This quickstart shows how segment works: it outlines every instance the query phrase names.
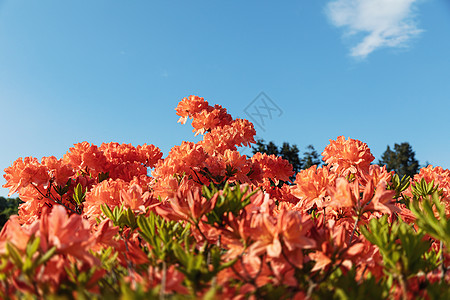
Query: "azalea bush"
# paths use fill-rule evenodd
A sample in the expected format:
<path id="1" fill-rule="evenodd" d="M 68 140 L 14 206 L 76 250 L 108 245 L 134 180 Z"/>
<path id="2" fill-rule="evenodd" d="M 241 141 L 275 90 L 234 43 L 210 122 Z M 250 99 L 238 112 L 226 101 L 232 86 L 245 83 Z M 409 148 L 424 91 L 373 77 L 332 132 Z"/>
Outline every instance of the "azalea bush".
<path id="1" fill-rule="evenodd" d="M 450 272 L 446 272 L 450 262 L 450 171 L 431 166 L 422 169 L 412 178 L 399 176 L 371 162 L 375 159 L 366 143 L 340 136 L 326 147 L 322 154 L 325 166 L 313 166 L 295 174 L 289 162 L 277 156 L 258 153 L 251 157 L 239 154 L 238 147 L 254 144 L 255 129 L 250 121 L 234 118 L 220 105 L 212 106 L 201 97 L 191 96 L 179 102 L 176 111 L 181 124 L 192 118 L 193 133 L 203 135 L 199 143 L 185 142 L 172 148 L 165 159 L 159 148 L 153 145 L 134 146 L 127 144 L 109 143 L 98 146 L 85 142 L 76 144 L 62 157 L 20 158 L 5 170 L 6 187 L 11 194 L 18 193 L 22 202 L 17 216 L 12 216 L 0 233 L 0 298 L 57 299 L 165 299 L 245 299 L 386 299 L 441 299 L 450 297 Z"/>

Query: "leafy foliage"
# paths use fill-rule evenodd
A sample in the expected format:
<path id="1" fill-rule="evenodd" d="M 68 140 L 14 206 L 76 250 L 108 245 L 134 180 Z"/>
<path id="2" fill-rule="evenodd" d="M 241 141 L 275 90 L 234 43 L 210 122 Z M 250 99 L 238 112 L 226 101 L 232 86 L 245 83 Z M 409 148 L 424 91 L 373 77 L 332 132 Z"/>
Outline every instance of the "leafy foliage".
<path id="1" fill-rule="evenodd" d="M 437 267 L 436 263 L 439 255 L 436 253 L 431 253 L 426 257 L 425 255 L 431 246 L 430 241 L 424 240 L 425 232 L 421 230 L 417 232 L 409 225 L 401 221 L 388 222 L 388 216 L 386 215 L 379 219 L 372 219 L 369 223 L 368 227 L 361 227 L 362 232 L 369 242 L 377 246 L 383 258 L 384 267 L 386 274 L 391 274 L 395 277 L 406 279 L 416 274 L 420 271 L 428 271 Z"/>
<path id="2" fill-rule="evenodd" d="M 231 213 L 235 216 L 238 216 L 243 209 L 250 203 L 250 197 L 257 192 L 256 190 L 251 193 L 247 193 L 248 191 L 248 186 L 243 190 L 238 186 L 233 189 L 227 184 L 221 191 L 221 193 L 219 194 L 214 207 L 206 216 L 208 220 L 208 224 L 221 226 L 224 224 L 224 220 L 228 218 L 228 214 Z M 203 195 L 209 200 L 213 198 L 220 191 L 213 185 L 209 185 L 211 187 L 203 186 Z"/>
<path id="3" fill-rule="evenodd" d="M 18 214 L 18 209 L 19 205 L 23 202 L 18 198 L 8 198 L 0 197 L 0 229 L 2 228 L 7 221 L 11 215 L 15 215 Z"/>

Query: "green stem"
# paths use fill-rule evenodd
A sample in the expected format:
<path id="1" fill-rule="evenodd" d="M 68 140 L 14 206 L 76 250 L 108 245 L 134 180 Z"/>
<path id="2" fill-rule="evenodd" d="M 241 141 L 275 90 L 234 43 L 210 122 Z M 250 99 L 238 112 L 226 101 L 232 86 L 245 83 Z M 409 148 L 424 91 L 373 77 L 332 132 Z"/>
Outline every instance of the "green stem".
<path id="1" fill-rule="evenodd" d="M 353 238 L 354 235 L 359 221 L 360 220 L 360 216 L 358 214 L 357 220 L 356 218 L 355 223 L 354 225 L 353 230 L 349 239 L 349 246 L 351 245 Z"/>

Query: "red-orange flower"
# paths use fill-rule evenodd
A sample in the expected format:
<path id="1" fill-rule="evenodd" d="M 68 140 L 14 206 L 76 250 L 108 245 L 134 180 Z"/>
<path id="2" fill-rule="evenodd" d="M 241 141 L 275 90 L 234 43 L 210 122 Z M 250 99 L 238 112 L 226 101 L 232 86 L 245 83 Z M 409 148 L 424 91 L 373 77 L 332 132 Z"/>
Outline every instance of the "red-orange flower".
<path id="1" fill-rule="evenodd" d="M 351 173 L 355 174 L 359 171 L 364 172 L 368 172 L 370 164 L 375 158 L 371 153 L 366 143 L 350 138 L 347 141 L 344 136 L 340 136 L 335 140 L 330 140 L 330 144 L 325 149 L 322 153 L 323 159 L 326 163 L 331 165 L 333 171 L 334 171 L 342 176 L 346 176 Z"/>
<path id="2" fill-rule="evenodd" d="M 145 144 L 141 146 L 134 147 L 130 144 L 107 143 L 103 143 L 99 148 L 104 154 L 110 163 L 115 164 L 130 163 L 137 162 L 149 167 L 153 167 L 162 157 L 162 153 L 159 148 L 153 145 L 149 145 Z"/>
<path id="3" fill-rule="evenodd" d="M 63 156 L 63 162 L 70 165 L 77 171 L 87 171 L 91 176 L 95 178 L 101 172 L 107 172 L 107 159 L 103 152 L 96 145 L 92 145 L 87 142 L 81 142 L 83 143 L 74 144 L 74 147 L 70 148 L 68 152 Z"/>
<path id="4" fill-rule="evenodd" d="M 247 120 L 237 119 L 230 124 L 219 128 L 215 128 L 205 135 L 203 141 L 201 141 L 201 144 L 208 153 L 223 153 L 226 149 L 235 150 L 237 149 L 236 146 L 250 146 L 251 143 L 255 143 L 254 137 L 256 133 L 252 123 Z"/>
<path id="5" fill-rule="evenodd" d="M 194 115 L 193 118 L 192 125 L 194 128 L 195 135 L 202 134 L 209 132 L 214 129 L 223 127 L 223 126 L 231 124 L 233 118 L 227 112 L 227 110 L 223 108 L 219 105 L 215 105 L 215 108 L 206 109 Z"/>
<path id="6" fill-rule="evenodd" d="M 43 157 L 41 161 L 43 165 L 47 167 L 49 171 L 50 178 L 56 183 L 56 185 L 64 187 L 67 183 L 68 179 L 75 175 L 75 173 L 72 167 L 64 163 L 62 159 L 58 159 L 53 156 L 49 157 Z"/>
<path id="7" fill-rule="evenodd" d="M 149 191 L 144 191 L 141 186 L 136 183 L 131 183 L 128 188 L 129 189 L 124 189 L 120 191 L 120 197 L 121 203 L 126 209 L 129 208 L 134 212 L 138 212 L 145 213 L 148 206 L 149 208 L 150 203 L 157 203 L 157 200 L 152 198 L 152 196 Z"/>
<path id="8" fill-rule="evenodd" d="M 20 189 L 26 187 L 30 184 L 39 185 L 45 185 L 49 182 L 50 178 L 47 167 L 39 163 L 37 159 L 33 157 L 25 157 L 24 159 L 20 158 L 15 161 L 12 166 L 5 169 L 4 179 L 6 179 L 6 183 L 2 186 L 5 188 L 9 188 L 10 191 L 8 195 L 9 197 Z"/>
<path id="9" fill-rule="evenodd" d="M 56 204 L 49 213 L 48 208 L 43 210 L 42 217 L 25 228 L 20 225 L 17 217 L 12 217 L 0 234 L 0 253 L 4 253 L 4 249 L 5 241 L 12 243 L 20 250 L 24 250 L 31 236 L 35 236 L 40 238 L 40 250 L 44 253 L 48 251 L 51 247 L 56 247 L 56 254 L 65 255 L 70 255 L 80 260 L 91 264 L 97 261 L 89 252 L 89 248 L 94 244 L 90 231 L 89 225 L 87 221 L 82 219 L 81 215 L 75 214 L 69 215 L 64 207 Z"/>
<path id="10" fill-rule="evenodd" d="M 269 179 L 273 180 L 276 185 L 280 181 L 290 181 L 289 177 L 293 175 L 294 173 L 292 165 L 286 160 L 279 156 L 273 155 L 267 155 L 266 153 L 262 154 L 259 152 L 252 157 L 252 161 L 259 163 L 263 172 L 263 178 Z"/>
<path id="11" fill-rule="evenodd" d="M 30 225 L 32 231 L 37 232 L 37 236 L 41 237 L 40 246 L 43 252 L 48 251 L 51 247 L 55 246 L 58 254 L 71 255 L 83 261 L 93 264 L 96 260 L 89 252 L 90 247 L 95 243 L 91 236 L 89 223 L 76 213 L 69 216 L 65 208 L 59 205 L 54 205 L 50 214 L 43 212 L 40 222 Z"/>
<path id="12" fill-rule="evenodd" d="M 364 243 L 357 241 L 351 244 L 348 241 L 348 229 L 344 225 L 348 223 L 336 224 L 335 220 L 329 220 L 325 225 L 318 236 L 314 236 L 319 248 L 317 250 L 309 254 L 310 258 L 315 261 L 315 266 L 311 271 L 316 271 L 327 268 L 331 264 L 334 262 L 336 264 L 342 263 L 343 266 L 349 269 L 352 266 L 354 258 L 356 257 L 364 251 Z"/>
<path id="13" fill-rule="evenodd" d="M 269 257 L 279 258 L 283 250 L 283 247 L 286 247 L 286 251 L 292 252 L 298 249 L 309 249 L 315 247 L 315 242 L 306 236 L 306 234 L 312 226 L 312 222 L 308 219 L 303 218 L 301 213 L 297 211 L 282 211 L 276 216 L 272 216 L 268 213 L 264 213 L 256 214 L 253 218 L 251 226 L 253 234 L 254 243 L 249 248 L 249 255 L 253 255 L 258 256 L 266 252 Z M 302 265 L 300 261 L 298 265 Z"/>
<path id="14" fill-rule="evenodd" d="M 180 116 L 178 122 L 184 124 L 189 117 L 193 117 L 196 114 L 209 107 L 209 106 L 208 102 L 204 100 L 204 98 L 192 95 L 187 98 L 183 98 L 178 104 L 178 105 L 175 110 L 177 115 Z"/>
<path id="15" fill-rule="evenodd" d="M 319 168 L 315 165 L 307 169 L 303 170 L 296 174 L 295 185 L 291 190 L 293 195 L 301 199 L 297 206 L 305 210 L 310 210 L 315 204 L 320 209 L 324 206 L 324 199 L 327 194 L 327 187 L 334 184 L 336 174 L 329 171 L 329 167 L 324 166 Z"/>
<path id="16" fill-rule="evenodd" d="M 12 215 L 9 220 L 4 226 L 0 232 L 0 255 L 5 254 L 6 250 L 6 243 L 8 242 L 16 246 L 20 250 L 25 250 L 28 242 L 32 233 L 28 228 L 21 226 L 17 215 Z"/>
<path id="17" fill-rule="evenodd" d="M 152 174 L 156 178 L 164 178 L 168 176 L 173 176 L 176 174 L 181 175 L 185 174 L 190 176 L 193 178 L 197 178 L 197 176 L 202 176 L 197 172 L 202 169 L 203 165 L 207 158 L 207 155 L 202 147 L 202 146 L 195 144 L 191 142 L 182 142 L 181 146 L 173 146 L 169 154 L 164 160 L 160 160 Z"/>
<path id="18" fill-rule="evenodd" d="M 379 182 L 375 189 L 373 181 L 369 181 L 364 188 L 359 184 L 358 180 L 349 183 L 347 179 L 341 177 L 336 180 L 336 186 L 328 186 L 328 192 L 332 200 L 327 206 L 339 208 L 344 207 L 352 208 L 355 213 L 360 216 L 363 213 L 367 211 L 381 211 L 379 212 L 390 214 L 395 211 L 400 211 L 395 204 L 395 198 L 394 200 L 395 191 L 391 190 L 387 190 L 387 185 L 385 181 Z"/>
<path id="19" fill-rule="evenodd" d="M 82 204 L 84 204 L 84 214 L 90 218 L 91 222 L 95 222 L 95 218 L 99 217 L 102 214 L 101 207 L 102 204 L 108 205 L 110 209 L 115 209 L 113 208 L 117 206 L 121 206 L 121 191 L 127 188 L 127 183 L 120 179 L 115 180 L 109 179 L 110 180 L 105 180 L 98 184 L 89 191 L 86 195 L 86 201 Z"/>
<path id="20" fill-rule="evenodd" d="M 160 215 L 170 220 L 185 220 L 191 222 L 198 223 L 202 216 L 213 209 L 217 200 L 218 194 L 215 195 L 209 200 L 202 196 L 200 188 L 196 188 L 196 189 L 188 191 L 185 196 L 181 191 L 176 194 L 175 197 L 171 198 L 161 205 L 155 207 L 156 212 Z"/>

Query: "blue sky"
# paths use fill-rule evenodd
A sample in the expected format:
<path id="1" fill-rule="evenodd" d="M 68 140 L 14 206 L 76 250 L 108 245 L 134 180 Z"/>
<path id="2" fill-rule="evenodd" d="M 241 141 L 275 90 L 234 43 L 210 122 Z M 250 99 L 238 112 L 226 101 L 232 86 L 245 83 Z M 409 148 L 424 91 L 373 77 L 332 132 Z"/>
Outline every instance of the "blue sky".
<path id="1" fill-rule="evenodd" d="M 332 138 L 342 135 L 366 142 L 378 160 L 388 145 L 409 141 L 421 164 L 429 163 L 450 169 L 450 4 L 445 0 L 225 1 L 0 1 L 0 100 L 2 127 L 1 135 L 0 170 L 6 169 L 18 157 L 62 156 L 74 143 L 86 141 L 99 145 L 111 141 L 136 145 L 151 143 L 161 148 L 166 156 L 172 145 L 179 145 L 184 140 L 195 140 L 190 125 L 178 125 L 174 109 L 183 97 L 195 94 L 206 98 L 210 103 L 223 105 L 235 117 L 247 118 L 254 99 L 263 91 L 280 110 L 265 120 L 264 128 L 256 127 L 258 137 L 280 144 L 285 141 L 298 145 L 301 151 L 311 143 L 320 153 Z M 5 196 L 8 192 L 1 187 L 0 195 Z"/>

